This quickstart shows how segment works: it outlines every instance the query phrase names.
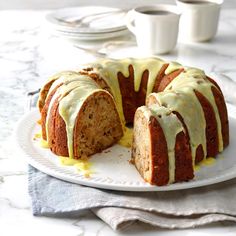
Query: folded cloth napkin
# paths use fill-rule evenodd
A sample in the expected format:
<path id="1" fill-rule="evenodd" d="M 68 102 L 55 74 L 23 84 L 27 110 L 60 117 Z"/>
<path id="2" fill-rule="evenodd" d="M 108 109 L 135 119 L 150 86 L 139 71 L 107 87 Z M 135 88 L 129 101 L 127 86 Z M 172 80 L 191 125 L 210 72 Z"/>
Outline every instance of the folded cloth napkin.
<path id="1" fill-rule="evenodd" d="M 121 229 L 138 220 L 152 225 L 167 228 L 189 228 L 214 222 L 227 220 L 236 222 L 236 179 L 218 184 L 200 188 L 183 190 L 162 192 L 128 192 L 105 190 L 78 185 L 63 181 L 47 175 L 39 171 L 33 167 L 29 165 L 29 192 L 32 200 L 33 212 L 34 215 L 52 216 L 60 216 L 64 215 L 74 217 L 79 216 L 82 211 L 89 209 L 114 229 Z"/>
<path id="2" fill-rule="evenodd" d="M 99 189 L 79 185 L 66 182 L 47 175 L 29 165 L 29 191 L 32 201 L 33 215 L 56 216 L 64 216 L 79 217 L 80 213 L 86 210 L 90 210 L 114 229 L 120 229 L 129 225 L 138 220 L 152 225 L 167 228 L 189 228 L 214 222 L 227 220 L 236 222 L 236 179 L 205 187 L 193 189 L 164 192 L 125 192 Z M 225 75 L 218 74 L 213 77 L 220 85 L 227 101 L 232 104 L 236 104 L 236 99 L 235 95 L 236 87 L 236 83 Z M 34 106 L 36 99 L 31 97 L 30 106 Z"/>

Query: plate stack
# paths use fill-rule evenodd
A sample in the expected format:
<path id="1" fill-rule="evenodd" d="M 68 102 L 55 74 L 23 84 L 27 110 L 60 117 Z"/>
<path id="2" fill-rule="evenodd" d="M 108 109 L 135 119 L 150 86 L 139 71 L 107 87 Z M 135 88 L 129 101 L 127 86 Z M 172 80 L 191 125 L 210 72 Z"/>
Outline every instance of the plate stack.
<path id="1" fill-rule="evenodd" d="M 46 16 L 47 21 L 49 22 L 54 34 L 59 36 L 63 36 L 70 39 L 83 40 L 99 40 L 122 36 L 128 33 L 125 22 L 126 11 L 116 8 L 105 7 L 99 6 L 84 6 L 86 7 L 68 8 L 57 10 L 51 13 Z"/>

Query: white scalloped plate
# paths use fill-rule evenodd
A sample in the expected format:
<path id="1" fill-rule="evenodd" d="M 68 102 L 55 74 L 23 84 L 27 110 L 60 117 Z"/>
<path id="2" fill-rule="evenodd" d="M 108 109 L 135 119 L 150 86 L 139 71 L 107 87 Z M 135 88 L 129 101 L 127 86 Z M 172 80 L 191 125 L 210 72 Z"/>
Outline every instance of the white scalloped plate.
<path id="1" fill-rule="evenodd" d="M 126 11 L 121 10 L 123 9 L 109 7 L 99 6 L 84 6 L 82 7 L 64 8 L 56 10 L 50 13 L 46 16 L 47 22 L 51 23 L 52 27 L 56 30 L 80 34 L 95 34 L 108 33 L 126 29 L 125 21 Z M 83 25 L 85 24 L 71 25 L 67 24 L 62 20 L 69 21 L 78 20 L 83 19 L 81 23 L 86 23 L 86 19 L 83 17 L 85 17 L 89 20 L 89 24 Z M 109 13 L 103 15 L 101 13 Z"/>
<path id="2" fill-rule="evenodd" d="M 230 127 L 230 146 L 221 154 L 217 157 L 214 165 L 208 166 L 204 166 L 197 172 L 196 172 L 194 180 L 187 182 L 177 183 L 162 187 L 152 186 L 147 183 L 145 183 L 136 170 L 134 166 L 129 163 L 130 155 L 130 150 L 119 145 L 115 145 L 99 154 L 93 155 L 90 159 L 94 172 L 89 179 L 87 178 L 77 172 L 77 170 L 73 167 L 60 165 L 57 156 L 53 154 L 50 150 L 41 148 L 37 142 L 32 140 L 35 134 L 40 129 L 36 122 L 39 118 L 39 113 L 35 110 L 27 114 L 23 118 L 18 124 L 16 131 L 16 136 L 18 145 L 24 153 L 28 163 L 43 172 L 47 174 L 66 181 L 93 187 L 116 190 L 129 191 L 165 191 L 191 188 L 213 184 L 228 180 L 236 177 L 236 108 L 228 104 L 228 108 Z"/>

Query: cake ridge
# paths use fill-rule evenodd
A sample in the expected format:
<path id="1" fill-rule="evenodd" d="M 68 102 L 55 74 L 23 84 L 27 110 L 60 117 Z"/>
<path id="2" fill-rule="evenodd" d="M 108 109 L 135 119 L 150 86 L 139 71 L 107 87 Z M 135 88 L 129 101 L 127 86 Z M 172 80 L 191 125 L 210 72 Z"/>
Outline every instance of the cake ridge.
<path id="1" fill-rule="evenodd" d="M 164 135 L 167 141 L 168 158 L 169 162 L 169 179 L 168 184 L 174 182 L 175 180 L 175 150 L 176 138 L 177 134 L 184 130 L 182 124 L 179 120 L 177 116 L 173 114 L 171 110 L 167 108 L 162 106 L 160 107 L 153 105 L 149 106 L 150 111 L 151 110 L 152 114 L 158 121 L 164 133 Z"/>
<path id="2" fill-rule="evenodd" d="M 179 87 L 181 88 L 181 82 L 179 86 L 178 81 L 183 81 L 184 85 L 182 85 L 182 87 L 186 88 L 186 89 L 190 87 L 190 88 L 195 89 L 208 99 L 208 100 L 212 106 L 213 107 L 217 122 L 218 139 L 219 147 L 219 149 L 220 153 L 223 149 L 223 143 L 221 129 L 221 123 L 219 115 L 219 112 L 213 95 L 211 89 L 211 87 L 217 87 L 213 84 L 207 80 L 205 73 L 201 70 L 196 68 L 186 68 L 184 73 L 181 74 L 175 78 L 175 80 L 168 85 L 165 90 L 168 90 L 171 86 L 173 90 Z"/>

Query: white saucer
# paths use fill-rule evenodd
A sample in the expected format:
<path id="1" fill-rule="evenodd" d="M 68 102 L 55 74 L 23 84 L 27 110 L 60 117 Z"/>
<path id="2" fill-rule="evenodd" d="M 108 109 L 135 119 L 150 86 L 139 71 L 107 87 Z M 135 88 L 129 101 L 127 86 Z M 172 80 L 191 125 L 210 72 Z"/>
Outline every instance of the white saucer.
<path id="1" fill-rule="evenodd" d="M 72 32 L 64 31 L 54 31 L 53 33 L 54 35 L 63 37 L 70 40 L 70 39 L 75 40 L 90 40 L 88 41 L 96 40 L 100 40 L 104 39 L 104 40 L 117 37 L 124 36 L 128 34 L 130 32 L 126 29 L 121 29 L 123 30 L 119 30 L 112 32 L 103 33 L 95 34 L 80 34 Z"/>
<path id="2" fill-rule="evenodd" d="M 114 8 L 98 6 L 84 6 L 86 7 L 81 7 L 60 9 L 53 12 L 47 15 L 46 18 L 53 28 L 55 30 L 80 34 L 97 34 L 113 32 L 127 29 L 126 28 L 125 19 L 126 12 L 118 8 Z M 89 23 L 89 25 L 69 25 L 63 21 L 65 20 L 68 21 L 78 20 L 82 18 L 84 23 Z M 108 13 L 103 15 L 100 13 Z"/>

